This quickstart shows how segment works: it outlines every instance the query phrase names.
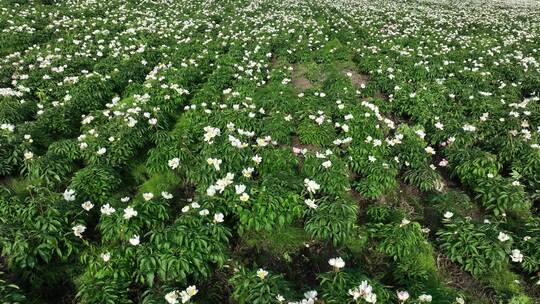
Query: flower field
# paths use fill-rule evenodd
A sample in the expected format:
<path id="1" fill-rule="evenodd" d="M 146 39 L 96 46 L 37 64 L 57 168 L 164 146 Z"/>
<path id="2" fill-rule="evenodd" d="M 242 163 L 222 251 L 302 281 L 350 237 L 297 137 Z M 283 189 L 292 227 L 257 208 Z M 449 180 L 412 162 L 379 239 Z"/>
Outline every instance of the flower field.
<path id="1" fill-rule="evenodd" d="M 204 1 L 0 0 L 0 303 L 165 304 L 187 303 L 200 304 L 347 304 L 358 303 L 419 304 L 540 304 L 540 3 L 534 1 L 322 0 L 208 0 Z"/>

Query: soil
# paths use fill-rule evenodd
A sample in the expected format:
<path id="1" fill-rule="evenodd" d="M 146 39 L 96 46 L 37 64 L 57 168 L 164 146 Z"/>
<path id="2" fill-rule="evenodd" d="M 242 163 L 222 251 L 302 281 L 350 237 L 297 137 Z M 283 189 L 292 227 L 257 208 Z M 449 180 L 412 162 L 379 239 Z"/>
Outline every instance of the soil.
<path id="1" fill-rule="evenodd" d="M 451 287 L 467 291 L 472 296 L 493 304 L 497 303 L 494 292 L 481 283 L 468 273 L 461 269 L 461 267 L 448 259 L 445 255 L 439 254 L 437 257 L 437 267 L 445 284 Z"/>
<path id="2" fill-rule="evenodd" d="M 370 80 L 370 76 L 365 74 L 361 74 L 353 70 L 349 69 L 346 69 L 343 71 L 346 75 L 350 73 L 351 74 L 350 78 L 352 83 L 355 87 L 360 88 L 363 84 L 365 85 Z"/>
<path id="3" fill-rule="evenodd" d="M 313 87 L 313 85 L 310 80 L 306 77 L 305 72 L 300 69 L 298 65 L 294 65 L 293 67 L 292 78 L 292 82 L 295 88 L 300 91 L 304 91 Z"/>

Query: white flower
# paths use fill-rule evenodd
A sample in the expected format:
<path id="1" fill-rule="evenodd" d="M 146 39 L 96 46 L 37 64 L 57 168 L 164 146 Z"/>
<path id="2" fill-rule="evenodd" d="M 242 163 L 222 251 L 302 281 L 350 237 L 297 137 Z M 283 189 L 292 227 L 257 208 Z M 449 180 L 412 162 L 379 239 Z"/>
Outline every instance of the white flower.
<path id="1" fill-rule="evenodd" d="M 204 209 L 199 211 L 199 215 L 204 216 L 208 215 L 209 214 L 209 210 L 208 209 Z"/>
<path id="2" fill-rule="evenodd" d="M 397 291 L 397 294 L 399 301 L 404 302 L 408 299 L 409 299 L 410 296 L 408 292 L 406 291 Z"/>
<path id="3" fill-rule="evenodd" d="M 323 162 L 322 165 L 324 168 L 328 168 L 331 167 L 332 164 L 330 160 Z"/>
<path id="4" fill-rule="evenodd" d="M 318 294 L 316 290 L 310 290 L 312 291 L 308 291 L 304 293 L 304 297 L 307 299 L 316 299 L 316 298 Z"/>
<path id="5" fill-rule="evenodd" d="M 107 149 L 103 147 L 102 147 L 98 149 L 96 153 L 99 155 L 102 155 L 106 153 Z"/>
<path id="6" fill-rule="evenodd" d="M 172 169 L 174 170 L 175 169 L 179 166 L 180 163 L 179 158 L 174 158 L 168 161 L 168 166 Z"/>
<path id="7" fill-rule="evenodd" d="M 359 286 L 355 288 L 348 291 L 349 295 L 353 296 L 353 300 L 356 300 L 361 297 L 368 303 L 375 303 L 377 302 L 377 298 L 375 293 L 373 293 L 373 289 L 371 285 L 369 285 L 367 281 L 363 280 Z"/>
<path id="8" fill-rule="evenodd" d="M 452 212 L 448 211 L 446 212 L 445 212 L 443 216 L 444 216 L 445 219 L 449 219 L 453 217 L 454 214 Z"/>
<path id="9" fill-rule="evenodd" d="M 165 295 L 165 300 L 170 304 L 177 304 L 179 296 L 178 291 L 175 290 L 175 291 L 170 292 Z"/>
<path id="10" fill-rule="evenodd" d="M 375 293 L 370 293 L 372 294 L 369 294 L 365 296 L 364 295 L 364 300 L 369 303 L 376 303 L 377 301 L 377 297 Z"/>
<path id="11" fill-rule="evenodd" d="M 184 206 L 181 210 L 184 214 L 185 213 L 189 211 L 190 210 L 190 206 L 186 205 L 188 206 Z"/>
<path id="12" fill-rule="evenodd" d="M 82 234 L 86 229 L 87 228 L 83 225 L 80 225 L 80 224 L 73 227 L 72 228 L 74 235 L 80 238 L 82 238 Z"/>
<path id="13" fill-rule="evenodd" d="M 111 256 L 112 255 L 108 252 L 104 252 L 106 253 L 101 253 L 101 255 L 100 255 L 102 259 L 104 262 L 108 262 L 110 260 Z"/>
<path id="14" fill-rule="evenodd" d="M 512 253 L 511 256 L 510 256 L 513 262 L 517 262 L 521 263 L 523 260 L 524 256 L 520 251 L 519 249 L 514 249 L 510 252 Z"/>
<path id="15" fill-rule="evenodd" d="M 421 302 L 432 302 L 432 297 L 431 295 L 423 294 L 419 296 L 418 300 Z"/>
<path id="16" fill-rule="evenodd" d="M 316 209 L 318 208 L 318 206 L 315 202 L 315 200 L 311 199 L 307 199 L 304 201 L 305 203 L 309 208 Z"/>
<path id="17" fill-rule="evenodd" d="M 26 151 L 25 150 L 24 155 L 25 160 L 28 160 L 33 158 L 34 154 L 30 151 Z"/>
<path id="18" fill-rule="evenodd" d="M 253 171 L 254 173 L 254 168 L 250 167 L 246 168 L 242 170 L 242 175 L 247 178 L 251 178 Z"/>
<path id="19" fill-rule="evenodd" d="M 320 189 L 320 185 L 314 181 L 306 178 L 305 180 L 304 178 L 304 184 L 308 191 L 309 192 L 314 194 L 314 193 Z"/>
<path id="20" fill-rule="evenodd" d="M 90 201 L 87 201 L 85 202 L 81 205 L 83 209 L 87 211 L 91 210 L 94 206 Z"/>
<path id="21" fill-rule="evenodd" d="M 429 146 L 425 148 L 426 153 L 433 155 L 437 154 L 436 153 L 434 149 L 431 147 Z"/>
<path id="22" fill-rule="evenodd" d="M 124 219 L 130 219 L 132 217 L 138 216 L 136 215 L 139 213 L 130 206 L 128 206 L 128 207 L 124 209 L 124 216 L 123 214 Z"/>
<path id="23" fill-rule="evenodd" d="M 134 246 L 135 246 L 139 245 L 140 241 L 140 239 L 139 235 L 133 235 L 135 236 L 131 236 L 133 237 L 129 239 L 129 243 Z"/>
<path id="24" fill-rule="evenodd" d="M 143 193 L 143 197 L 145 201 L 147 201 L 151 200 L 154 196 L 154 194 L 150 192 L 146 192 L 148 193 Z"/>
<path id="25" fill-rule="evenodd" d="M 406 218 L 402 219 L 400 226 L 401 227 L 403 227 L 409 224 L 411 222 L 407 219 Z"/>
<path id="26" fill-rule="evenodd" d="M 456 300 L 457 303 L 460 304 L 465 304 L 465 302 L 463 298 L 459 297 L 457 297 Z"/>
<path id="27" fill-rule="evenodd" d="M 217 136 L 221 136 L 221 132 L 219 128 L 214 128 L 210 126 L 208 126 L 203 129 L 206 133 L 204 135 L 204 141 L 209 142 L 207 143 L 211 144 L 213 143 L 213 139 Z"/>
<path id="28" fill-rule="evenodd" d="M 220 171 L 220 166 L 223 160 L 214 158 L 209 158 L 208 157 L 207 162 L 209 165 L 213 165 L 216 171 Z"/>
<path id="29" fill-rule="evenodd" d="M 185 290 L 187 294 L 191 297 L 195 296 L 198 292 L 198 290 L 195 285 L 194 285 L 187 287 L 186 290 Z"/>
<path id="30" fill-rule="evenodd" d="M 282 295 L 278 294 L 276 297 L 276 299 L 278 302 L 282 302 L 286 300 L 285 299 Z"/>
<path id="31" fill-rule="evenodd" d="M 262 269 L 258 269 L 260 270 L 257 270 L 256 275 L 262 280 L 264 280 L 268 274 L 268 271 Z"/>
<path id="32" fill-rule="evenodd" d="M 509 235 L 506 234 L 502 232 L 499 232 L 499 233 L 498 237 L 499 241 L 504 242 L 510 239 Z"/>
<path id="33" fill-rule="evenodd" d="M 242 193 L 241 197 L 240 195 L 240 200 L 243 202 L 245 202 L 249 200 L 250 196 L 246 193 Z"/>
<path id="34" fill-rule="evenodd" d="M 214 185 L 210 185 L 207 189 L 206 193 L 207 193 L 208 196 L 214 196 L 216 192 L 217 189 L 216 188 Z"/>
<path id="35" fill-rule="evenodd" d="M 461 128 L 465 131 L 473 132 L 476 131 L 476 127 L 472 125 L 468 124 L 466 124 Z"/>
<path id="36" fill-rule="evenodd" d="M 169 200 L 173 198 L 173 195 L 170 193 L 166 191 L 162 191 L 161 194 L 161 196 L 165 199 Z"/>
<path id="37" fill-rule="evenodd" d="M 63 194 L 64 199 L 67 201 L 74 201 L 76 196 L 75 191 L 76 190 L 70 189 L 66 189 Z"/>
<path id="38" fill-rule="evenodd" d="M 236 194 L 239 194 L 237 195 L 244 193 L 246 189 L 246 186 L 242 184 L 238 184 L 240 185 L 235 185 L 235 190 Z"/>
<path id="39" fill-rule="evenodd" d="M 332 266 L 337 270 L 338 270 L 344 267 L 345 266 L 345 262 L 344 261 L 341 257 L 336 257 L 338 258 L 332 258 L 327 262 Z"/>
<path id="40" fill-rule="evenodd" d="M 256 164 L 260 164 L 262 162 L 262 158 L 258 155 L 256 155 L 252 157 L 252 159 Z"/>
<path id="41" fill-rule="evenodd" d="M 106 204 L 100 208 L 101 213 L 106 215 L 110 215 L 114 213 L 115 212 L 115 208 L 111 207 L 109 203 Z"/>
<path id="42" fill-rule="evenodd" d="M 220 223 L 224 221 L 224 217 L 223 213 L 217 213 L 215 214 L 214 215 L 214 223 Z"/>

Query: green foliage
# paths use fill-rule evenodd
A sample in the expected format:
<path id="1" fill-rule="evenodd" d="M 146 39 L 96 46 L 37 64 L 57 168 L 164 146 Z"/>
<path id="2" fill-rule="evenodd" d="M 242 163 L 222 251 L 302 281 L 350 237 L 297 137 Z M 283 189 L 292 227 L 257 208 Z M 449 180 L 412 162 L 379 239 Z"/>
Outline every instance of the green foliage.
<path id="1" fill-rule="evenodd" d="M 117 173 L 108 167 L 96 165 L 91 165 L 78 171 L 74 176 L 71 184 L 69 188 L 74 189 L 81 200 L 89 200 L 95 203 L 105 203 L 108 199 L 118 187 L 121 182 L 120 178 Z"/>
<path id="2" fill-rule="evenodd" d="M 527 212 L 530 205 L 525 192 L 521 186 L 514 185 L 509 180 L 500 177 L 496 178 L 486 178 L 479 180 L 478 185 L 474 188 L 477 195 L 476 197 L 482 204 L 487 209 L 493 212 L 496 216 L 510 212 L 515 212 L 520 213 Z"/>
<path id="3" fill-rule="evenodd" d="M 454 220 L 445 225 L 445 228 L 437 233 L 441 243 L 441 247 L 451 260 L 463 265 L 464 269 L 475 276 L 479 277 L 490 271 L 499 271 L 508 261 L 508 256 L 512 244 L 512 240 L 502 242 L 497 239 L 498 232 L 490 226 L 484 225 L 478 225 L 469 220 Z"/>
<path id="4" fill-rule="evenodd" d="M 232 293 L 232 298 L 240 304 L 244 304 L 251 303 L 256 304 L 279 303 L 276 297 L 280 294 L 286 296 L 289 292 L 289 288 L 287 283 L 282 277 L 282 276 L 269 273 L 265 276 L 263 278 L 259 277 L 256 271 L 250 271 L 244 268 L 240 268 L 230 279 L 230 282 L 234 289 Z"/>
<path id="5" fill-rule="evenodd" d="M 17 285 L 9 283 L 4 277 L 5 274 L 2 272 L 0 272 L 0 298 L 2 299 L 2 303 L 11 304 L 20 304 L 25 302 L 26 298 Z"/>
<path id="6" fill-rule="evenodd" d="M 353 239 L 357 234 L 356 215 L 358 207 L 351 202 L 344 199 L 337 198 L 335 201 L 329 200 L 320 203 L 319 207 L 308 215 L 309 217 L 305 225 L 305 228 L 308 233 L 315 238 L 327 241 L 335 246 L 341 245 L 346 243 Z"/>

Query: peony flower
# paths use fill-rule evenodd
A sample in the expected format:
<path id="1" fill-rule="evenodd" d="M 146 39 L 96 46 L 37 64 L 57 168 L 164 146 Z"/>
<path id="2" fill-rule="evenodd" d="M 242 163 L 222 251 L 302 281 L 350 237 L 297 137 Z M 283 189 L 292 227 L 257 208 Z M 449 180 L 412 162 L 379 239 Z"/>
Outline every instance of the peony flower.
<path id="1" fill-rule="evenodd" d="M 191 297 L 195 296 L 198 292 L 198 290 L 195 285 L 194 285 L 187 287 L 186 290 L 185 290 L 187 294 Z"/>
<path id="2" fill-rule="evenodd" d="M 95 206 L 89 201 L 87 201 L 85 202 L 81 205 L 84 210 L 89 211 Z"/>
<path id="3" fill-rule="evenodd" d="M 251 178 L 253 171 L 254 173 L 254 168 L 250 167 L 246 168 L 242 170 L 242 175 L 247 178 Z"/>
<path id="4" fill-rule="evenodd" d="M 102 206 L 100 210 L 102 214 L 109 215 L 113 214 L 115 211 L 115 209 L 114 208 L 110 206 L 110 203 L 109 205 L 108 203 L 103 206 Z"/>
<path id="5" fill-rule="evenodd" d="M 112 255 L 108 252 L 104 252 L 106 253 L 101 253 L 101 255 L 100 255 L 102 259 L 104 262 L 108 262 L 110 260 L 111 256 Z"/>
<path id="6" fill-rule="evenodd" d="M 165 295 L 165 300 L 170 304 L 177 304 L 178 302 L 179 294 L 177 290 L 170 292 Z"/>
<path id="7" fill-rule="evenodd" d="M 431 295 L 423 294 L 419 296 L 418 300 L 421 302 L 432 302 L 432 297 Z"/>
<path id="8" fill-rule="evenodd" d="M 400 226 L 401 227 L 403 227 L 409 224 L 411 222 L 407 219 L 406 218 L 402 219 Z"/>
<path id="9" fill-rule="evenodd" d="M 25 160 L 29 160 L 33 158 L 34 154 L 30 151 L 25 151 L 24 154 L 24 158 Z"/>
<path id="10" fill-rule="evenodd" d="M 213 158 L 209 158 L 208 157 L 207 162 L 209 165 L 213 165 L 215 170 L 218 171 L 220 171 L 220 165 L 222 164 L 222 160 L 220 159 Z"/>
<path id="11" fill-rule="evenodd" d="M 314 300 L 316 299 L 318 294 L 316 290 L 310 290 L 312 291 L 308 291 L 304 293 L 304 297 L 307 299 L 314 299 Z"/>
<path id="12" fill-rule="evenodd" d="M 320 189 L 320 185 L 314 181 L 306 178 L 305 180 L 304 178 L 304 184 L 307 189 L 309 193 L 313 193 L 313 194 Z"/>
<path id="13" fill-rule="evenodd" d="M 258 269 L 260 270 L 257 270 L 256 275 L 262 280 L 264 280 L 268 274 L 268 271 L 262 269 Z"/>
<path id="14" fill-rule="evenodd" d="M 502 232 L 499 232 L 499 233 L 498 237 L 499 241 L 504 242 L 509 240 L 510 239 L 509 235 L 506 234 Z"/>
<path id="15" fill-rule="evenodd" d="M 318 207 L 318 206 L 315 202 L 315 200 L 311 199 L 307 199 L 304 201 L 307 206 L 312 209 L 317 209 Z"/>
<path id="16" fill-rule="evenodd" d="M 331 167 L 332 164 L 330 160 L 324 162 L 323 161 L 322 166 L 327 169 L 330 167 Z"/>
<path id="17" fill-rule="evenodd" d="M 219 128 L 214 128 L 210 126 L 208 126 L 203 129 L 205 132 L 204 137 L 204 141 L 208 142 L 209 144 L 213 144 L 213 139 L 216 137 L 221 135 L 221 132 Z"/>
<path id="18" fill-rule="evenodd" d="M 135 236 L 131 236 L 133 237 L 129 239 L 129 243 L 134 246 L 135 246 L 139 245 L 140 241 L 140 239 L 139 235 L 133 235 Z"/>
<path id="19" fill-rule="evenodd" d="M 523 260 L 524 256 L 520 251 L 519 249 L 513 249 L 510 256 L 513 262 L 516 262 L 521 263 Z"/>
<path id="20" fill-rule="evenodd" d="M 223 213 L 217 213 L 215 214 L 214 215 L 214 223 L 220 223 L 224 221 L 224 217 Z"/>
<path id="21" fill-rule="evenodd" d="M 441 167 L 446 167 L 448 165 L 448 161 L 446 159 L 442 159 L 439 163 L 438 165 Z"/>
<path id="22" fill-rule="evenodd" d="M 408 292 L 406 291 L 397 291 L 398 300 L 402 302 L 404 302 L 409 299 L 410 296 Z"/>
<path id="23" fill-rule="evenodd" d="M 369 303 L 376 303 L 377 301 L 377 297 L 375 293 L 370 293 L 372 294 L 369 294 L 365 296 L 364 295 L 364 300 Z"/>
<path id="24" fill-rule="evenodd" d="M 103 147 L 102 147 L 98 149 L 96 153 L 99 155 L 102 155 L 106 153 L 107 149 Z"/>
<path id="25" fill-rule="evenodd" d="M 249 200 L 250 196 L 246 193 L 242 193 L 241 197 L 240 195 L 240 200 L 243 202 L 245 202 Z"/>
<path id="26" fill-rule="evenodd" d="M 124 214 L 123 216 L 126 220 L 131 218 L 137 216 L 138 212 L 135 210 L 130 206 L 128 206 L 128 207 L 124 209 Z"/>
<path id="27" fill-rule="evenodd" d="M 165 199 L 169 200 L 173 198 L 173 195 L 171 193 L 164 191 L 162 191 L 161 194 L 161 196 Z"/>
<path id="28" fill-rule="evenodd" d="M 74 235 L 80 238 L 82 238 L 82 234 L 86 229 L 87 228 L 83 225 L 80 225 L 80 224 L 73 227 L 72 228 Z"/>
<path id="29" fill-rule="evenodd" d="M 180 162 L 179 158 L 174 158 L 168 161 L 168 166 L 172 169 L 174 170 L 175 169 L 179 166 Z"/>
<path id="30" fill-rule="evenodd" d="M 143 197 L 145 201 L 147 201 L 151 200 L 154 196 L 154 194 L 150 192 L 146 192 L 148 193 L 143 193 Z"/>
<path id="31" fill-rule="evenodd" d="M 63 194 L 63 198 L 67 201 L 74 201 L 76 196 L 75 191 L 76 190 L 70 189 L 66 189 Z"/>
<path id="32" fill-rule="evenodd" d="M 241 194 L 245 192 L 246 188 L 246 186 L 242 184 L 238 184 L 240 185 L 235 185 L 235 190 L 236 194 L 240 195 Z"/>
<path id="33" fill-rule="evenodd" d="M 336 270 L 338 270 L 344 267 L 345 266 L 345 262 L 344 261 L 341 257 L 336 257 L 338 258 L 332 258 L 327 262 Z"/>
<path id="34" fill-rule="evenodd" d="M 262 161 L 262 157 L 258 156 L 260 155 L 256 155 L 252 157 L 252 159 L 256 164 L 260 164 Z"/>

